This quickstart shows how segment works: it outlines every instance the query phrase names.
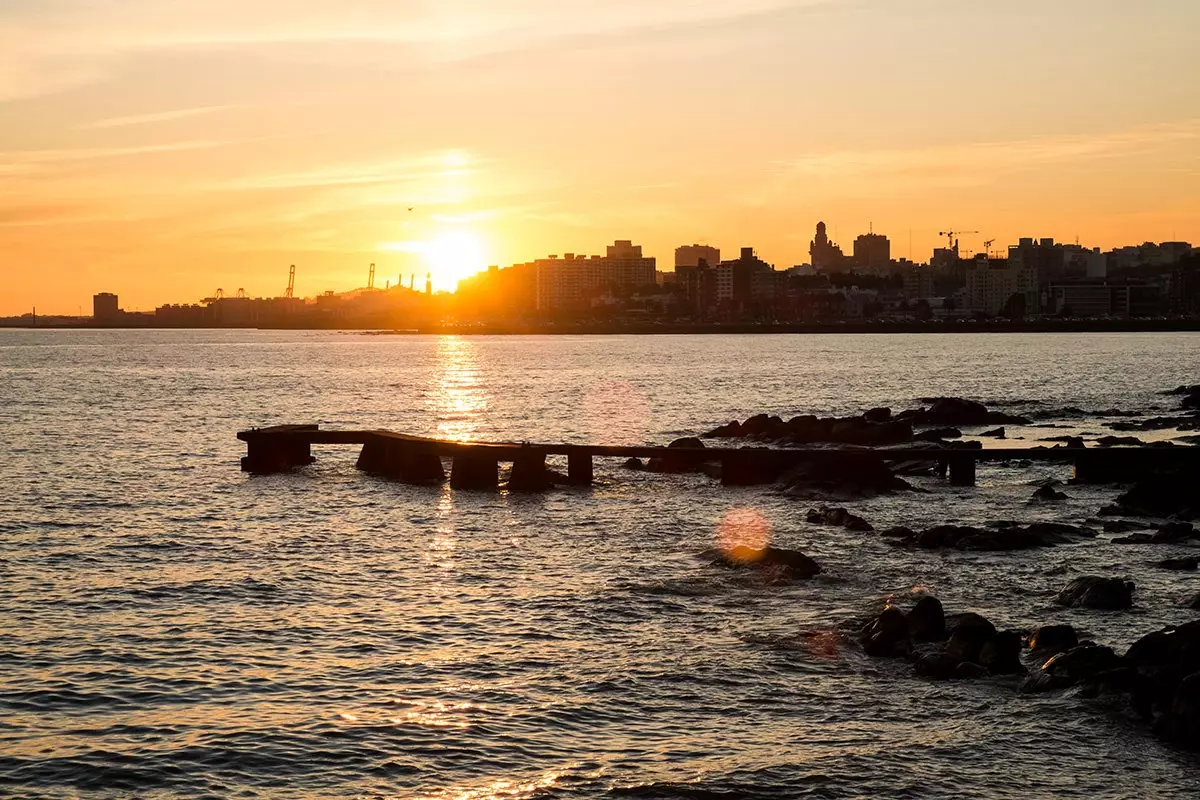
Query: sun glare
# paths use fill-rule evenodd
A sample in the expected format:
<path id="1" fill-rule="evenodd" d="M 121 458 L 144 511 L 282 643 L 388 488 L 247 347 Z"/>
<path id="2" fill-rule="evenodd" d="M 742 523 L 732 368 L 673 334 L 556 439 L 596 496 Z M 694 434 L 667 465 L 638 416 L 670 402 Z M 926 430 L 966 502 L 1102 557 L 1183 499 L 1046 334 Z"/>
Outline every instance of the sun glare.
<path id="1" fill-rule="evenodd" d="M 459 230 L 446 232 L 427 242 L 422 253 L 426 265 L 433 275 L 434 283 L 445 289 L 453 290 L 459 281 L 486 268 L 486 258 L 481 240 L 474 233 Z"/>

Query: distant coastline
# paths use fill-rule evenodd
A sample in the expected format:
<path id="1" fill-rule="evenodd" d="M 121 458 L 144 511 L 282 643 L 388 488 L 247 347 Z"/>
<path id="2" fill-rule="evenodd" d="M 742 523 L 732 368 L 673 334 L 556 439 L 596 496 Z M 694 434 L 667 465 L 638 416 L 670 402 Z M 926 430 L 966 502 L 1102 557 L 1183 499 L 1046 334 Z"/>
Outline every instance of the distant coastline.
<path id="1" fill-rule="evenodd" d="M 190 326 L 128 326 L 81 323 L 12 324 L 16 321 L 0 321 L 0 328 L 19 330 L 314 330 L 358 332 L 367 335 L 510 335 L 670 335 L 761 334 L 902 334 L 993 333 L 1200 332 L 1200 318 L 1164 318 L 1160 319 L 1123 319 L 1119 320 L 1079 319 L 1000 320 L 994 319 L 914 322 L 872 321 L 818 323 L 637 323 L 625 322 L 563 323 L 504 323 L 420 326 L 398 329 L 370 327 L 322 326 L 270 327 L 259 328 L 239 326 L 205 328 Z"/>

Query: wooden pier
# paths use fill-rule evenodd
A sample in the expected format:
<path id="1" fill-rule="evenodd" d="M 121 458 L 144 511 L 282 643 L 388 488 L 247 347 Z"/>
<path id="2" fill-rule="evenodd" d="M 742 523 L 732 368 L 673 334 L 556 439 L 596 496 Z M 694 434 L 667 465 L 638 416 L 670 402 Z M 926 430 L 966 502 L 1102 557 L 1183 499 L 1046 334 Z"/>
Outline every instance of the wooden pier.
<path id="1" fill-rule="evenodd" d="M 434 439 L 382 430 L 358 431 L 321 430 L 318 425 L 285 425 L 238 432 L 249 448 L 241 463 L 243 471 L 258 474 L 280 473 L 313 463 L 313 445 L 362 445 L 356 467 L 366 472 L 417 485 L 439 485 L 447 479 L 444 459 L 451 460 L 450 485 L 457 489 L 494 490 L 499 486 L 499 463 L 512 463 L 508 489 L 536 491 L 549 488 L 556 482 L 546 463 L 547 456 L 566 456 L 568 485 L 586 486 L 593 482 L 594 458 L 657 458 L 661 472 L 688 472 L 706 463 L 720 463 L 723 485 L 754 485 L 773 482 L 788 470 L 802 464 L 827 464 L 852 469 L 904 462 L 934 462 L 954 486 L 974 486 L 977 463 L 1021 460 L 1072 463 L 1077 481 L 1091 483 L 1121 482 L 1163 467 L 1186 467 L 1200 474 L 1200 447 L 1148 447 L 1082 448 L 1062 447 L 998 448 L 941 448 L 925 445 L 873 448 L 840 446 L 820 448 L 614 446 L 567 444 L 466 442 Z"/>

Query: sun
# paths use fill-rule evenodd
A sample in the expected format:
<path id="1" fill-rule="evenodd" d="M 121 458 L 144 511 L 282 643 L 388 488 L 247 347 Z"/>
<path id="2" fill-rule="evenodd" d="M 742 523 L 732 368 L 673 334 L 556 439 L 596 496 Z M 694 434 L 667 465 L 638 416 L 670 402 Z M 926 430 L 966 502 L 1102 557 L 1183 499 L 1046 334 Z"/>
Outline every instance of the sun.
<path id="1" fill-rule="evenodd" d="M 453 230 L 444 232 L 426 242 L 422 248 L 423 259 L 432 276 L 434 284 L 449 290 L 455 290 L 459 281 L 486 268 L 486 258 L 483 243 L 477 235 L 469 231 L 461 230 Z"/>

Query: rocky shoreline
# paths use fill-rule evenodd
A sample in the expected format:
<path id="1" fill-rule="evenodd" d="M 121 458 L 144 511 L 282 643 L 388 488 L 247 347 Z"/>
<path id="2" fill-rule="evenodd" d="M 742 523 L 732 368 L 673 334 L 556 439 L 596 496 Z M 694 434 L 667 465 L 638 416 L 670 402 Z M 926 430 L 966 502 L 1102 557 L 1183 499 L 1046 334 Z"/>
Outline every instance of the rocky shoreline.
<path id="1" fill-rule="evenodd" d="M 1200 619 L 1144 633 L 1123 653 L 1084 637 L 1073 626 L 1052 620 L 1016 629 L 1001 629 L 978 612 L 946 613 L 939 598 L 925 590 L 908 608 L 890 600 L 880 612 L 850 625 L 844 632 L 868 657 L 910 662 L 914 677 L 935 681 L 966 680 L 988 677 L 1011 679 L 1013 690 L 1025 694 L 1068 691 L 1086 699 L 1105 697 L 1167 741 L 1200 751 Z M 1200 497 L 1195 474 L 1183 468 L 1163 468 L 1116 486 L 1115 501 L 1098 509 L 1087 524 L 999 520 L 983 525 L 934 524 L 924 528 L 890 527 L 877 532 L 869 520 L 842 506 L 822 505 L 807 509 L 804 518 L 808 524 L 876 535 L 894 547 L 922 550 L 1002 552 L 1072 545 L 1099 538 L 1100 533 L 1124 535 L 1104 539 L 1105 546 L 1154 545 L 1193 547 L 1200 544 L 1200 533 L 1191 522 L 1200 518 Z M 929 440 L 952 449 L 960 427 L 1031 424 L 1029 419 L 958 398 L 930 398 L 928 407 L 894 414 L 886 407 L 845 418 L 796 417 L 789 420 L 763 413 L 710 430 L 703 438 L 740 438 L 779 447 L 836 444 L 879 448 L 882 456 L 888 446 Z M 881 471 L 846 491 L 851 475 L 790 473 L 776 483 L 782 494 L 793 497 L 824 493 L 859 497 L 878 492 L 913 490 L 897 473 L 925 468 L 880 460 Z M 1085 609 L 1101 615 L 1125 613 L 1134 608 L 1138 590 L 1129 578 L 1110 575 L 1080 575 L 1062 585 L 1053 601 L 1061 609 Z M 705 557 L 720 567 L 756 570 L 774 582 L 810 579 L 822 573 L 822 565 L 801 551 L 770 547 L 757 550 L 742 546 L 734 552 L 708 551 Z M 1163 393 L 1179 399 L 1178 416 L 1155 418 L 1180 430 L 1200 429 L 1200 384 Z M 1188 554 L 1145 562 L 1151 569 L 1192 573 L 1200 566 L 1200 557 Z M 1042 483 L 1029 499 L 1031 505 L 1059 504 L 1070 499 L 1055 480 Z M 1004 437 L 1005 431 L 994 429 L 974 435 Z M 1200 611 L 1200 592 L 1185 605 Z M 1142 442 L 1123 440 L 1099 444 L 1110 447 Z M 1059 446 L 1083 447 L 1085 442 L 1066 441 Z"/>

